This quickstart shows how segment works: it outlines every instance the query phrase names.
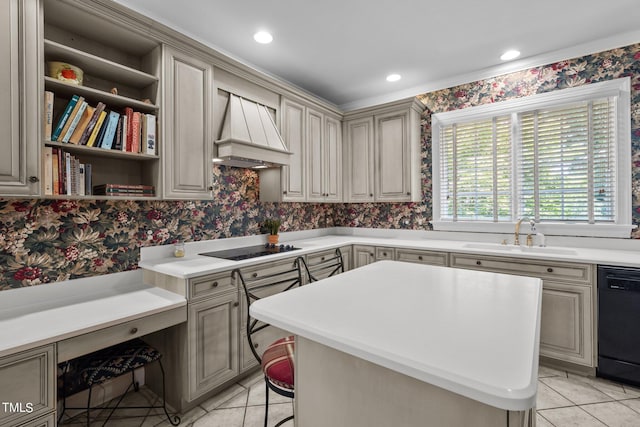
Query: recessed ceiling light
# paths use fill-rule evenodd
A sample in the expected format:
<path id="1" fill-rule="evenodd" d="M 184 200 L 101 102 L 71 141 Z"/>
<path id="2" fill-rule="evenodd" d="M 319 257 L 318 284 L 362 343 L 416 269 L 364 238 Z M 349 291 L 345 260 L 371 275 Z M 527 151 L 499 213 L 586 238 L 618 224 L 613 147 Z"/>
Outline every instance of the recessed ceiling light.
<path id="1" fill-rule="evenodd" d="M 387 76 L 386 79 L 389 82 L 395 82 L 401 79 L 401 76 L 398 74 L 391 74 Z"/>
<path id="2" fill-rule="evenodd" d="M 267 44 L 272 42 L 273 38 L 271 34 L 265 31 L 260 31 L 254 34 L 254 40 L 259 43 L 263 44 Z"/>
<path id="3" fill-rule="evenodd" d="M 500 59 L 504 61 L 511 60 L 517 58 L 519 55 L 520 57 L 520 52 L 516 50 L 508 50 L 500 56 Z"/>

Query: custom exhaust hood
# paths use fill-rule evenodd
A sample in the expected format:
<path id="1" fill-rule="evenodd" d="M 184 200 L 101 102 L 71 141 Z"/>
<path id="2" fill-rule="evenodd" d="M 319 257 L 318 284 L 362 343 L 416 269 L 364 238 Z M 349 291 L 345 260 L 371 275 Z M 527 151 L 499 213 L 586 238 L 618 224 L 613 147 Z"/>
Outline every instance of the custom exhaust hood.
<path id="1" fill-rule="evenodd" d="M 212 159 L 216 163 L 229 166 L 251 168 L 260 168 L 277 167 L 289 164 L 289 160 L 292 153 L 288 151 L 268 109 L 264 106 L 230 93 L 220 139 L 216 140 L 217 150 L 217 158 Z"/>

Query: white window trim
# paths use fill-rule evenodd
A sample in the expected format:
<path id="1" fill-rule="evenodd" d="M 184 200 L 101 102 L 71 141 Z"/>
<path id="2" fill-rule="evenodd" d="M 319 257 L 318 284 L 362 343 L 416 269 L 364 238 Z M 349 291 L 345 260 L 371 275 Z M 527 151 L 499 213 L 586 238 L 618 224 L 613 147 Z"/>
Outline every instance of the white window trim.
<path id="1" fill-rule="evenodd" d="M 515 221 L 511 223 L 497 223 L 486 221 L 464 221 L 442 220 L 440 213 L 440 128 L 455 123 L 481 120 L 498 115 L 521 112 L 539 108 L 547 108 L 559 105 L 588 100 L 596 96 L 601 97 L 611 96 L 616 98 L 616 133 L 617 137 L 616 152 L 617 159 L 616 216 L 613 224 L 557 223 L 544 222 L 536 226 L 538 231 L 550 235 L 629 238 L 631 230 L 636 227 L 632 226 L 631 185 L 631 140 L 630 77 L 618 79 L 549 92 L 492 104 L 483 105 L 432 115 L 432 198 L 433 218 L 432 223 L 434 230 L 447 231 L 490 232 L 506 233 L 513 232 Z M 522 228 L 526 233 L 527 227 Z"/>

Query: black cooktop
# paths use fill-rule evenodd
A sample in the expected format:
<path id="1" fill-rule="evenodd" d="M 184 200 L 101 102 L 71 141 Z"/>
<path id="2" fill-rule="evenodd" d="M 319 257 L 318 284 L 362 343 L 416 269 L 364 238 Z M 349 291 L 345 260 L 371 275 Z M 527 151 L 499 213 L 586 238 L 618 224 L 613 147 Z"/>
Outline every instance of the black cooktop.
<path id="1" fill-rule="evenodd" d="M 247 259 L 296 250 L 301 249 L 291 246 L 293 245 L 286 245 L 282 244 L 280 245 L 267 244 L 256 246 L 236 248 L 218 251 L 214 251 L 205 253 L 200 253 L 199 255 L 214 257 L 237 261 Z"/>

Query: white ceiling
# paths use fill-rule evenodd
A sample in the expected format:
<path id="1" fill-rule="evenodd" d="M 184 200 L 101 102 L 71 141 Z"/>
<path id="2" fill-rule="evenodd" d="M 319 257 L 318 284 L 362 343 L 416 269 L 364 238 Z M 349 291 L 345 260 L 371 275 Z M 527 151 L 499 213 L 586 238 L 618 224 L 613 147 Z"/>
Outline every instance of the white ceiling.
<path id="1" fill-rule="evenodd" d="M 447 0 L 191 0 L 116 0 L 123 4 L 219 50 L 248 65 L 290 82 L 339 106 L 345 110 L 410 96 L 520 69 L 640 42 L 640 3 L 636 0 Z M 253 40 L 253 33 L 262 29 L 270 31 L 275 39 L 270 45 L 260 45 Z M 502 63 L 498 57 L 507 49 L 519 49 L 523 56 L 510 63 Z M 391 73 L 402 74 L 400 82 L 388 83 L 384 78 Z"/>

